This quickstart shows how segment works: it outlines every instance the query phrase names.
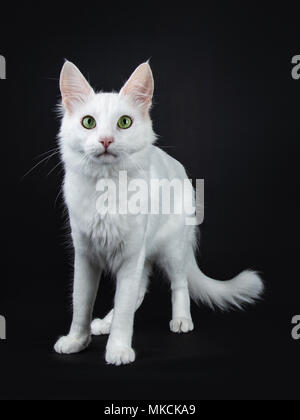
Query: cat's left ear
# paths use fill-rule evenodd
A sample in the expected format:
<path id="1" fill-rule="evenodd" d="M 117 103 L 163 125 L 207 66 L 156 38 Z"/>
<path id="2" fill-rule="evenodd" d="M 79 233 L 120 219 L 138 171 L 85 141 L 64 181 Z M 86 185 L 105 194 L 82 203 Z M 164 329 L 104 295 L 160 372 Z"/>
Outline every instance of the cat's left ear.
<path id="1" fill-rule="evenodd" d="M 85 103 L 94 93 L 93 89 L 91 87 L 85 78 L 79 70 L 72 62 L 66 61 L 62 69 L 60 77 L 60 87 L 62 98 L 62 103 L 65 109 L 70 113 L 72 113 L 78 105 Z"/>
<path id="2" fill-rule="evenodd" d="M 143 110 L 145 112 L 147 112 L 151 106 L 154 90 L 154 81 L 152 71 L 148 62 L 142 64 L 137 68 L 123 87 L 120 92 L 120 95 L 125 95 L 130 96 L 133 101 L 139 105 Z"/>

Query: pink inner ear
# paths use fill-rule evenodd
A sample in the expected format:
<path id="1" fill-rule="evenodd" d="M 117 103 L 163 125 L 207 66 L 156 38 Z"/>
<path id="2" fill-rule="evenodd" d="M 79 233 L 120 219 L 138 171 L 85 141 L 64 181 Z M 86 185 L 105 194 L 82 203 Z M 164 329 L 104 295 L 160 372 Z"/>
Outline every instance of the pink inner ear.
<path id="1" fill-rule="evenodd" d="M 62 102 L 67 111 L 71 113 L 74 111 L 75 107 L 86 102 L 88 99 L 94 92 L 90 85 L 75 65 L 67 61 L 64 65 L 61 72 L 60 81 L 60 86 L 62 97 Z"/>
<path id="2" fill-rule="evenodd" d="M 151 105 L 153 96 L 154 88 L 154 82 L 152 72 L 150 67 L 148 63 L 143 63 L 138 67 L 124 86 L 121 90 L 120 94 L 124 94 L 129 96 L 139 105 L 147 111 Z"/>

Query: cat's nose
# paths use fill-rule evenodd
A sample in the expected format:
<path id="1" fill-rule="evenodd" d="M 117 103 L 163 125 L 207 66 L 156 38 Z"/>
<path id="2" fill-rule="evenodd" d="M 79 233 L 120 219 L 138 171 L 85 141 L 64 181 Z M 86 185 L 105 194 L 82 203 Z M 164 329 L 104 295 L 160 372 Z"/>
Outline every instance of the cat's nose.
<path id="1" fill-rule="evenodd" d="M 112 137 L 103 137 L 105 138 L 101 138 L 99 141 L 103 146 L 106 149 L 108 149 L 110 145 L 114 142 L 114 138 Z"/>

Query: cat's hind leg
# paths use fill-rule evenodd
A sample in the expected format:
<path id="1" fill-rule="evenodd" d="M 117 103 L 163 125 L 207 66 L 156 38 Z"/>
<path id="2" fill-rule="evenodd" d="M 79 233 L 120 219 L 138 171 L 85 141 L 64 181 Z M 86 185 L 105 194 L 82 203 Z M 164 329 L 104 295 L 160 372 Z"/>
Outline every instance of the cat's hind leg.
<path id="1" fill-rule="evenodd" d="M 170 328 L 171 332 L 178 333 L 187 333 L 194 330 L 194 326 L 191 315 L 190 308 L 190 297 L 188 287 L 184 280 L 180 285 L 172 283 L 172 319 L 170 322 Z"/>
<path id="2" fill-rule="evenodd" d="M 91 331 L 92 335 L 97 336 L 109 334 L 113 317 L 114 309 L 113 309 L 102 319 L 98 318 L 93 320 L 91 324 Z"/>
<path id="3" fill-rule="evenodd" d="M 170 331 L 176 333 L 187 333 L 193 330 L 194 326 L 191 315 L 190 304 L 190 297 L 188 285 L 187 265 L 184 262 L 182 257 L 186 254 L 180 250 L 180 245 L 177 249 L 173 247 L 166 252 L 162 263 L 171 283 L 172 303 L 172 319 L 170 322 Z"/>
<path id="4" fill-rule="evenodd" d="M 94 336 L 106 335 L 110 333 L 111 326 L 113 318 L 114 312 L 113 308 L 103 319 L 97 318 L 99 319 L 94 319 L 91 325 L 91 331 Z M 136 310 L 141 306 L 147 291 L 148 282 L 151 269 L 150 263 L 146 263 L 144 268 L 140 290 Z"/>

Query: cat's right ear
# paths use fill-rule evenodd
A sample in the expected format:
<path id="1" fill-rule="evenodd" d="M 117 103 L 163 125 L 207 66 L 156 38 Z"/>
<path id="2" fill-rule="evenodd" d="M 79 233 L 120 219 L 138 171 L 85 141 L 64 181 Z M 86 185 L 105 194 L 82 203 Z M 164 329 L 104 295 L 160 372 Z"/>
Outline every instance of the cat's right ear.
<path id="1" fill-rule="evenodd" d="M 79 70 L 72 62 L 66 61 L 62 69 L 60 76 L 60 89 L 62 97 L 62 104 L 66 111 L 71 114 L 75 109 L 78 105 L 83 104 L 95 93 L 85 78 Z"/>

